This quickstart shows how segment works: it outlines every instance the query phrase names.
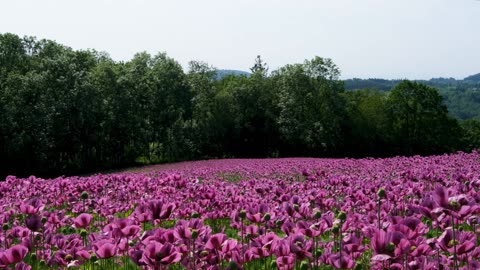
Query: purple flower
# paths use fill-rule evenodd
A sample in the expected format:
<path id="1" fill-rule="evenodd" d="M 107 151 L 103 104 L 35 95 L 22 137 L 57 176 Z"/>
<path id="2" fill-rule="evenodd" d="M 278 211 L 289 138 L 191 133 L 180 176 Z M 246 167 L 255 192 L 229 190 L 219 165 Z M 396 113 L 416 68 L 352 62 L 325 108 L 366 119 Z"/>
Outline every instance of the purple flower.
<path id="1" fill-rule="evenodd" d="M 15 266 L 15 270 L 31 270 L 32 268 L 32 266 L 28 265 L 23 262 L 19 262 L 21 263 L 17 263 Z"/>
<path id="2" fill-rule="evenodd" d="M 476 237 L 474 233 L 470 232 L 460 231 L 462 232 L 456 231 L 455 234 L 455 240 L 453 240 L 453 231 L 450 227 L 440 236 L 438 240 L 438 244 L 442 250 L 446 251 L 453 254 L 455 249 L 456 244 L 456 253 L 459 255 L 472 251 L 476 246 L 477 241 Z"/>
<path id="3" fill-rule="evenodd" d="M 36 232 L 40 230 L 43 226 L 41 219 L 41 217 L 37 215 L 31 215 L 26 218 L 25 217 L 25 221 L 26 227 L 32 231 Z"/>
<path id="4" fill-rule="evenodd" d="M 136 264 L 139 266 L 147 265 L 141 260 L 143 256 L 143 251 L 139 250 L 130 250 L 128 254 L 129 254 L 130 259 Z"/>
<path id="5" fill-rule="evenodd" d="M 17 263 L 23 260 L 28 252 L 28 248 L 23 245 L 19 244 L 11 247 L 2 253 L 0 253 L 0 261 L 1 261 L 3 265 L 8 265 L 12 264 Z"/>
<path id="6" fill-rule="evenodd" d="M 98 257 L 99 258 L 103 259 L 107 259 L 112 257 L 116 255 L 117 247 L 117 246 L 108 241 L 104 240 L 98 242 L 93 245 L 95 253 Z"/>
<path id="7" fill-rule="evenodd" d="M 205 245 L 205 248 L 208 249 L 213 250 L 217 250 L 221 249 L 222 244 L 227 240 L 227 236 L 225 234 L 221 233 L 216 233 L 218 234 L 215 234 L 210 237 Z"/>
<path id="8" fill-rule="evenodd" d="M 156 241 L 152 241 L 146 246 L 142 257 L 142 261 L 148 265 L 151 266 L 169 265 L 180 261 L 181 259 L 181 255 L 172 244 L 168 243 L 162 244 Z"/>
<path id="9" fill-rule="evenodd" d="M 281 256 L 277 257 L 276 262 L 277 266 L 279 270 L 292 270 L 294 269 L 295 257 L 292 255 L 289 255 L 285 256 Z"/>
<path id="10" fill-rule="evenodd" d="M 125 237 L 131 237 L 136 236 L 141 229 L 139 226 L 135 225 L 129 225 L 120 230 Z"/>
<path id="11" fill-rule="evenodd" d="M 158 200 L 153 200 L 148 203 L 148 207 L 150 211 L 152 219 L 154 220 L 161 219 L 167 219 L 171 214 L 174 208 L 174 205 L 172 204 L 165 205 L 162 201 Z"/>
<path id="12" fill-rule="evenodd" d="M 341 254 L 337 253 L 331 254 L 329 258 L 328 259 L 331 265 L 338 269 L 350 269 L 354 267 L 356 263 L 355 262 L 347 253 L 343 252 Z"/>
<path id="13" fill-rule="evenodd" d="M 296 258 L 300 260 L 306 259 L 307 258 L 311 258 L 312 254 L 311 255 L 312 242 L 305 239 L 304 235 L 298 234 L 294 234 L 292 235 L 291 235 L 287 238 L 289 242 L 290 246 L 290 252 L 294 254 L 295 254 Z"/>
<path id="14" fill-rule="evenodd" d="M 85 228 L 89 226 L 92 221 L 93 218 L 92 215 L 84 213 L 83 213 L 78 216 L 78 217 L 73 220 L 74 226 L 77 228 Z"/>
<path id="15" fill-rule="evenodd" d="M 394 231 L 384 232 L 386 231 L 376 229 L 371 243 L 373 249 L 376 255 L 371 260 L 385 260 L 390 258 L 399 256 L 405 254 L 409 251 L 410 245 L 408 241 L 402 233 L 398 231 Z"/>

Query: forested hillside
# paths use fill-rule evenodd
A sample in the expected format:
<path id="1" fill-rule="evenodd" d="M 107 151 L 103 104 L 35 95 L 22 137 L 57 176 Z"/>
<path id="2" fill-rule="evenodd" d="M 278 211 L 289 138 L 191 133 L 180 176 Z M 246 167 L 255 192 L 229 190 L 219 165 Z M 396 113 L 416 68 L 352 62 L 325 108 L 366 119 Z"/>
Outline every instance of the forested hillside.
<path id="1" fill-rule="evenodd" d="M 286 65 L 271 72 L 259 56 L 253 61 L 250 77 L 230 75 L 217 80 L 217 70 L 206 63 L 191 61 L 186 72 L 174 59 L 163 53 L 152 55 L 144 52 L 138 53 L 128 62 L 113 61 L 107 54 L 91 50 L 75 50 L 50 40 L 41 40 L 9 34 L 0 34 L 0 154 L 1 174 L 53 176 L 64 174 L 76 174 L 139 164 L 198 159 L 230 157 L 279 157 L 292 156 L 349 157 L 440 154 L 460 150 L 469 151 L 480 146 L 480 124 L 474 120 L 460 123 L 450 115 L 437 89 L 422 83 L 407 81 L 399 81 L 388 87 L 389 92 L 372 90 L 344 91 L 352 88 L 350 82 L 341 82 L 339 68 L 328 58 L 315 57 L 302 63 Z M 453 102 L 453 98 L 447 98 L 447 102 Z"/>
<path id="2" fill-rule="evenodd" d="M 444 101 L 449 110 L 450 115 L 460 120 L 475 119 L 480 120 L 480 74 L 476 74 L 465 78 L 464 80 L 456 80 L 452 78 L 438 78 L 427 80 L 419 80 L 417 82 L 436 88 L 444 98 Z M 350 79 L 345 81 L 345 88 L 348 90 L 355 90 L 368 88 L 383 91 L 389 91 L 403 80 L 366 79 Z"/>

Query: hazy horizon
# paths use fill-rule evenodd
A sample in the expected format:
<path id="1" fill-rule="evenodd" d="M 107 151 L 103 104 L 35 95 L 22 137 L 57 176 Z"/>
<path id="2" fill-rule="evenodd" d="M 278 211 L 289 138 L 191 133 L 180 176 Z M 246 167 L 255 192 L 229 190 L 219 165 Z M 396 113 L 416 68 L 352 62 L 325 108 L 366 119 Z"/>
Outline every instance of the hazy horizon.
<path id="1" fill-rule="evenodd" d="M 287 64 L 300 63 L 317 55 L 331 59 L 341 68 L 342 78 L 427 79 L 441 77 L 461 79 L 480 72 L 480 36 L 477 31 L 480 27 L 480 1 L 470 0 L 414 0 L 390 1 L 372 0 L 310 1 L 291 1 L 265 0 L 261 2 L 249 0 L 233 2 L 216 0 L 198 1 L 176 1 L 172 3 L 157 3 L 153 1 L 93 1 L 71 2 L 56 0 L 41 1 L 22 0 L 13 2 L 2 3 L 2 15 L 0 19 L 0 33 L 10 32 L 22 36 L 35 36 L 40 39 L 50 39 L 75 49 L 93 49 L 106 52 L 116 61 L 128 61 L 137 52 L 146 51 L 152 54 L 165 52 L 185 67 L 190 60 L 202 60 L 219 69 L 231 69 L 249 71 L 257 55 L 261 55 L 272 71 Z"/>

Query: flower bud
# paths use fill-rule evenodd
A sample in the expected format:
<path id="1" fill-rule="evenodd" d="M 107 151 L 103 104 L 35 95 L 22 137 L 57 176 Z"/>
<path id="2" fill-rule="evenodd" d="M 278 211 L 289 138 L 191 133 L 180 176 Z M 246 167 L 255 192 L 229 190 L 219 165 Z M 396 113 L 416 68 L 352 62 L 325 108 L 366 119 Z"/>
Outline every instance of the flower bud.
<path id="1" fill-rule="evenodd" d="M 342 211 L 338 213 L 337 218 L 343 222 L 345 221 L 347 216 L 345 212 L 343 211 Z"/>
<path id="2" fill-rule="evenodd" d="M 67 254 L 65 257 L 65 259 L 68 263 L 69 262 L 73 260 L 73 256 L 71 254 Z"/>
<path id="3" fill-rule="evenodd" d="M 452 246 L 457 245 L 460 243 L 456 240 L 453 240 L 453 239 L 448 242 L 448 247 L 454 247 Z"/>
<path id="4" fill-rule="evenodd" d="M 272 218 L 271 217 L 269 213 L 266 213 L 263 218 L 265 222 L 266 221 L 267 222 L 268 221 Z"/>
<path id="5" fill-rule="evenodd" d="M 457 209 L 460 208 L 460 203 L 456 200 L 452 200 L 450 201 L 449 202 L 449 206 L 453 208 L 453 209 Z"/>
<path id="6" fill-rule="evenodd" d="M 228 269 L 232 270 L 236 270 L 239 269 L 239 268 L 236 262 L 232 261 L 230 261 L 228 265 Z"/>
<path id="7" fill-rule="evenodd" d="M 192 235 L 192 239 L 196 239 L 198 237 L 199 233 L 200 232 L 196 229 L 192 229 L 191 233 Z"/>
<path id="8" fill-rule="evenodd" d="M 302 261 L 300 264 L 300 270 L 307 270 L 309 269 L 309 265 L 307 261 Z"/>
<path id="9" fill-rule="evenodd" d="M 380 188 L 377 193 L 378 197 L 381 198 L 385 198 L 386 194 L 386 192 L 384 188 Z"/>
<path id="10" fill-rule="evenodd" d="M 6 231 L 9 229 L 9 225 L 5 223 L 5 225 L 4 223 L 2 228 L 5 232 Z"/>
<path id="11" fill-rule="evenodd" d="M 338 234 L 340 230 L 340 227 L 338 223 L 336 224 L 332 227 L 332 231 L 334 234 Z"/>
<path id="12" fill-rule="evenodd" d="M 246 211 L 245 210 L 241 210 L 240 212 L 239 210 L 239 216 L 241 219 L 245 219 L 246 217 Z"/>
<path id="13" fill-rule="evenodd" d="M 85 191 L 83 191 L 80 196 L 82 200 L 84 200 L 88 199 L 88 193 Z"/>
<path id="14" fill-rule="evenodd" d="M 388 243 L 386 247 L 387 251 L 392 252 L 395 250 L 395 246 L 394 243 L 390 242 L 391 243 Z"/>

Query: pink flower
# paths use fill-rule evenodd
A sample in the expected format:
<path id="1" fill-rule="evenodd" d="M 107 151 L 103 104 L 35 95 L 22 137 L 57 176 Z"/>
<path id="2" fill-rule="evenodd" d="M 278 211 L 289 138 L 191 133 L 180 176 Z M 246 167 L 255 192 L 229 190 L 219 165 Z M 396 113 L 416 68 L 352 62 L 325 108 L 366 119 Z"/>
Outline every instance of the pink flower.
<path id="1" fill-rule="evenodd" d="M 102 241 L 95 243 L 93 247 L 95 252 L 98 257 L 99 258 L 103 259 L 107 259 L 112 257 L 116 255 L 117 246 L 105 240 L 102 240 Z"/>
<path id="2" fill-rule="evenodd" d="M 0 253 L 0 261 L 1 261 L 3 265 L 8 265 L 12 264 L 17 263 L 23 260 L 28 252 L 28 248 L 23 245 L 19 244 L 11 247 L 2 253 Z"/>
<path id="3" fill-rule="evenodd" d="M 25 218 L 25 223 L 28 229 L 35 232 L 40 230 L 43 226 L 42 222 L 41 221 L 41 217 L 37 215 L 30 215 L 29 217 Z"/>
<path id="4" fill-rule="evenodd" d="M 228 239 L 226 235 L 222 233 L 219 233 L 212 235 L 208 240 L 205 246 L 206 249 L 214 250 L 218 250 L 221 249 L 222 244 Z"/>
<path id="5" fill-rule="evenodd" d="M 146 247 L 143 253 L 142 260 L 145 264 L 152 266 L 167 265 L 175 263 L 180 261 L 181 255 L 172 244 L 168 243 L 164 244 L 154 241 L 151 241 Z"/>
<path id="6" fill-rule="evenodd" d="M 83 213 L 73 220 L 74 226 L 77 228 L 85 228 L 89 226 L 92 221 L 93 218 L 92 215 L 85 213 Z"/>
<path id="7" fill-rule="evenodd" d="M 131 237 L 135 236 L 139 232 L 141 228 L 139 226 L 135 225 L 129 225 L 122 229 L 121 230 L 122 234 L 126 237 Z"/>

